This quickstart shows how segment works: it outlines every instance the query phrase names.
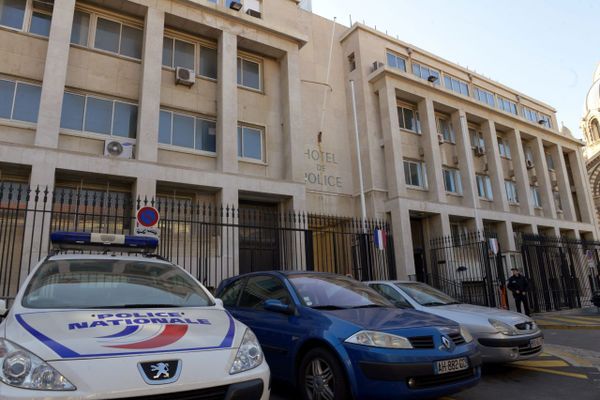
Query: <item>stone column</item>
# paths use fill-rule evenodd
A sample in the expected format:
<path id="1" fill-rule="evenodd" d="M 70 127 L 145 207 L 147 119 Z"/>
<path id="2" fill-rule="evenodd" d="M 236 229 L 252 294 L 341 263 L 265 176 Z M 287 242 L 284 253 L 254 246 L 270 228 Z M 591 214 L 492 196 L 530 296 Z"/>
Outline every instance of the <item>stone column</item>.
<path id="1" fill-rule="evenodd" d="M 504 181 L 502 166 L 500 156 L 495 124 L 492 120 L 486 120 L 482 125 L 482 131 L 484 138 L 486 153 L 486 159 L 488 166 L 488 173 L 490 177 L 492 185 L 494 198 L 494 203 L 498 206 L 501 211 L 508 212 L 509 208 Z"/>
<path id="2" fill-rule="evenodd" d="M 133 193 L 134 208 L 137 207 L 137 202 L 138 196 L 143 203 L 146 198 L 149 202 L 156 197 L 156 190 L 157 182 L 154 177 L 138 176 L 135 183 Z"/>
<path id="3" fill-rule="evenodd" d="M 512 252 L 516 251 L 516 246 L 514 234 L 511 221 L 505 221 L 498 223 L 498 239 L 501 247 L 501 251 L 504 252 L 510 251 Z"/>
<path id="4" fill-rule="evenodd" d="M 218 232 L 221 236 L 217 239 L 227 243 L 222 248 L 221 260 L 217 260 L 209 265 L 218 268 L 222 268 L 227 270 L 233 276 L 239 274 L 239 230 L 238 226 L 239 222 L 239 196 L 237 187 L 226 186 L 222 188 L 218 195 L 217 208 L 216 222 L 224 225 L 222 231 Z M 214 270 L 208 274 L 215 279 L 221 276 L 221 270 Z M 215 281 L 207 284 L 216 287 L 220 282 Z M 221 206 L 223 207 L 223 215 L 220 214 Z"/>
<path id="5" fill-rule="evenodd" d="M 436 125 L 435 112 L 433 102 L 431 98 L 427 98 L 419 102 L 418 107 L 419 115 L 421 119 L 422 135 L 422 141 L 425 152 L 425 161 L 427 170 L 430 199 L 435 202 L 446 203 L 446 195 L 443 178 L 441 155 Z"/>
<path id="6" fill-rule="evenodd" d="M 285 179 L 297 182 L 304 182 L 303 165 L 302 131 L 301 88 L 299 65 L 300 64 L 298 47 L 294 47 L 288 51 L 281 61 L 282 99 L 284 145 L 283 143 L 284 158 L 287 164 L 286 166 Z"/>
<path id="7" fill-rule="evenodd" d="M 71 32 L 75 5 L 75 0 L 63 0 L 55 4 L 52 17 L 46 57 L 44 71 L 35 141 L 35 146 L 54 148 L 58 147 L 59 134 L 62 105 L 68 65 Z"/>
<path id="8" fill-rule="evenodd" d="M 393 233 L 393 242 L 396 265 L 396 269 L 397 279 L 403 280 L 408 279 L 410 275 L 415 275 L 414 254 L 409 208 L 402 205 L 400 201 L 396 201 L 391 213 L 391 222 Z"/>
<path id="9" fill-rule="evenodd" d="M 555 167 L 556 179 L 557 180 L 562 207 L 565 220 L 572 221 L 576 221 L 576 215 L 573 200 L 571 193 L 571 187 L 568 176 L 562 146 L 558 144 L 556 144 L 551 147 L 550 153 L 553 159 Z"/>
<path id="10" fill-rule="evenodd" d="M 468 127 L 466 114 L 464 110 L 460 110 L 453 113 L 451 117 L 451 121 L 456 133 L 456 149 L 459 160 L 463 191 L 464 206 L 471 208 L 480 208 L 474 163 L 472 155 L 473 153 L 471 146 L 471 142 Z"/>
<path id="11" fill-rule="evenodd" d="M 543 208 L 545 216 L 553 219 L 557 218 L 556 210 L 550 177 L 549 174 L 545 151 L 542 140 L 538 137 L 533 140 L 531 145 L 534 165 Z"/>
<path id="12" fill-rule="evenodd" d="M 237 137 L 238 111 L 237 74 L 237 35 L 226 31 L 222 31 L 218 46 L 218 79 L 217 102 L 217 160 L 218 168 L 221 172 L 234 174 L 238 172 Z"/>
<path id="13" fill-rule="evenodd" d="M 591 191 L 589 177 L 581 152 L 579 148 L 569 153 L 569 161 L 573 177 L 575 189 L 577 194 L 577 198 L 581 216 L 583 222 L 595 225 L 594 209 L 594 205 L 590 197 Z"/>
<path id="14" fill-rule="evenodd" d="M 512 155 L 512 162 L 515 175 L 519 204 L 522 211 L 524 210 L 528 215 L 534 215 L 534 208 L 528 173 L 520 131 L 516 129 L 507 135 L 508 142 Z"/>
<path id="15" fill-rule="evenodd" d="M 388 195 L 390 199 L 406 196 L 406 185 L 404 173 L 403 154 L 401 140 L 401 134 L 398 121 L 398 115 L 396 95 L 392 82 L 386 77 L 377 89 L 378 93 L 379 108 L 382 130 L 384 147 L 385 167 L 387 177 L 388 189 Z"/>
<path id="16" fill-rule="evenodd" d="M 158 145 L 161 83 L 164 22 L 164 12 L 153 8 L 148 8 L 146 14 L 144 32 L 142 67 L 138 111 L 137 140 L 136 145 L 137 159 L 145 161 L 156 162 L 158 153 Z"/>

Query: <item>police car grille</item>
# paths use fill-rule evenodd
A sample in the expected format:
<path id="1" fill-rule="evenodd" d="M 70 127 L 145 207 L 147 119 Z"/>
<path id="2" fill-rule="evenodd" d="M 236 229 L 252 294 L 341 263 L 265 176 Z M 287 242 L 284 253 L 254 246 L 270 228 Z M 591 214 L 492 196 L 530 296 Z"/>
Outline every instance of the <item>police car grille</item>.
<path id="1" fill-rule="evenodd" d="M 407 385 L 412 389 L 418 389 L 429 388 L 444 385 L 446 385 L 473 378 L 475 374 L 475 369 L 472 368 L 467 370 L 444 374 L 439 375 L 435 375 L 421 376 L 407 379 L 407 383 L 410 382 L 412 383 Z"/>
<path id="2" fill-rule="evenodd" d="M 455 345 L 461 345 L 465 343 L 465 340 L 459 332 L 455 333 L 452 333 L 448 334 L 448 335 Z"/>
<path id="3" fill-rule="evenodd" d="M 168 393 L 157 395 L 149 395 L 137 397 L 132 397 L 125 399 L 138 400 L 142 399 L 147 400 L 224 400 L 229 387 L 229 385 L 222 386 L 183 392 Z"/>
<path id="4" fill-rule="evenodd" d="M 433 336 L 419 336 L 417 337 L 410 337 L 409 340 L 414 349 L 430 349 L 434 348 L 434 343 Z"/>

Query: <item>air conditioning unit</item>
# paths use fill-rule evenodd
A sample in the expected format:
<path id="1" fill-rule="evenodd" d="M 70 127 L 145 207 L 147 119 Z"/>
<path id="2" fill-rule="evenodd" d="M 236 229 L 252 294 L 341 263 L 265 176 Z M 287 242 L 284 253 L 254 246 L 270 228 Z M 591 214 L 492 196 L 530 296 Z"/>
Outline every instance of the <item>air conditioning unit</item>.
<path id="1" fill-rule="evenodd" d="M 480 146 L 476 146 L 474 149 L 475 154 L 477 157 L 481 157 L 485 155 L 485 150 L 484 148 Z"/>
<path id="2" fill-rule="evenodd" d="M 195 81 L 195 74 L 193 70 L 185 68 L 179 67 L 177 67 L 175 73 L 175 78 L 176 84 L 182 84 L 180 85 L 190 86 L 194 85 Z"/>
<path id="3" fill-rule="evenodd" d="M 384 65 L 383 63 L 379 61 L 374 61 L 372 65 L 372 72 L 374 72 L 378 70 L 380 68 L 384 67 Z"/>
<path id="4" fill-rule="evenodd" d="M 534 168 L 534 164 L 532 160 L 528 159 L 526 161 L 526 165 L 527 169 L 531 169 Z"/>
<path id="5" fill-rule="evenodd" d="M 455 155 L 454 157 L 453 155 L 453 161 L 454 165 L 458 165 L 459 163 L 459 157 Z"/>
<path id="6" fill-rule="evenodd" d="M 445 142 L 443 134 L 438 134 L 438 140 L 439 144 L 443 144 Z"/>
<path id="7" fill-rule="evenodd" d="M 419 155 L 422 159 L 425 155 L 425 151 L 423 147 L 419 147 Z"/>
<path id="8" fill-rule="evenodd" d="M 246 9 L 246 14 L 250 15 L 251 16 L 256 18 L 260 18 L 262 17 L 261 12 L 253 9 L 248 9 L 247 11 Z"/>
<path id="9" fill-rule="evenodd" d="M 114 158 L 133 159 L 134 151 L 133 153 L 134 143 L 125 139 L 120 139 L 112 138 L 105 140 L 104 146 L 104 155 L 110 157 Z"/>

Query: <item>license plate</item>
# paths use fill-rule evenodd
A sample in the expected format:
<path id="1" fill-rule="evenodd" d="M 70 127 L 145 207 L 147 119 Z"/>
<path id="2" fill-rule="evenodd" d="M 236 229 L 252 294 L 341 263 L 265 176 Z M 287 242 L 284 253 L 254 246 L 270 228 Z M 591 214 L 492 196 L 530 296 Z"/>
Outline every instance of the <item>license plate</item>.
<path id="1" fill-rule="evenodd" d="M 435 373 L 439 375 L 468 369 L 469 367 L 468 359 L 465 357 L 460 358 L 440 361 L 435 362 Z"/>
<path id="2" fill-rule="evenodd" d="M 544 341 L 545 340 L 541 337 L 537 338 L 535 338 L 530 340 L 530 347 L 533 348 L 539 347 L 543 345 Z"/>

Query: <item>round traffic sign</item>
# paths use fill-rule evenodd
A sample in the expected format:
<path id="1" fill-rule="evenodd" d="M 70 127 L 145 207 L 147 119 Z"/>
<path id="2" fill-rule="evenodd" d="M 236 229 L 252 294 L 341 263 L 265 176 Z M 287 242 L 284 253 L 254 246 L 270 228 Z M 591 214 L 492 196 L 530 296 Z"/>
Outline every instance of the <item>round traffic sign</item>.
<path id="1" fill-rule="evenodd" d="M 137 213 L 137 220 L 139 224 L 145 227 L 153 227 L 158 223 L 159 219 L 159 212 L 154 207 L 146 206 L 139 209 Z"/>

